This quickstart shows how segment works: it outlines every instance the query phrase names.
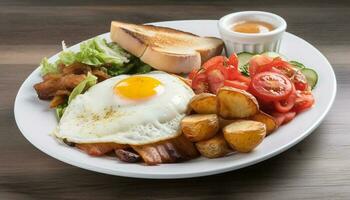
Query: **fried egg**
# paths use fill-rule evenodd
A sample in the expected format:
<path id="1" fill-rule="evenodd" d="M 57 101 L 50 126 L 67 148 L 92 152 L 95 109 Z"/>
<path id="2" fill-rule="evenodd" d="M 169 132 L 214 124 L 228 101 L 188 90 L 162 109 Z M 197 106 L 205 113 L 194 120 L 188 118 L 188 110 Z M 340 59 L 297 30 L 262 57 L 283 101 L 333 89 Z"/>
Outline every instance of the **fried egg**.
<path id="1" fill-rule="evenodd" d="M 177 77 L 163 72 L 156 71 L 147 74 L 137 75 L 122 75 L 108 79 L 92 87 L 83 94 L 77 96 L 67 107 L 54 133 L 58 138 L 65 139 L 71 142 L 80 143 L 88 143 L 111 142 L 125 144 L 138 145 L 151 143 L 175 137 L 180 134 L 179 128 L 181 119 L 185 116 L 187 105 L 194 94 L 191 88 L 189 87 Z"/>

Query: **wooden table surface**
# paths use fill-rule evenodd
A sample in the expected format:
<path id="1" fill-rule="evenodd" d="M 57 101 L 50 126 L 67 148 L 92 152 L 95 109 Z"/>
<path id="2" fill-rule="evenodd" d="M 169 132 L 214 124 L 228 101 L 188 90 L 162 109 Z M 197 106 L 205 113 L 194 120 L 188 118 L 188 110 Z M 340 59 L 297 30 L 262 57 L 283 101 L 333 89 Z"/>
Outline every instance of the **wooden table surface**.
<path id="1" fill-rule="evenodd" d="M 321 3 L 317 1 L 296 0 L 292 1 L 275 1 L 267 0 L 256 2 L 243 0 L 227 1 L 189 1 L 181 3 L 175 1 L 116 1 L 112 3 L 108 1 L 74 1 L 62 0 L 53 2 L 41 1 L 31 1 L 1 0 L 0 5 L 0 121 L 0 199 L 178 199 L 286 199 L 350 199 L 350 114 L 349 110 L 350 86 L 350 1 L 334 1 L 330 3 Z M 176 180 L 148 180 L 118 177 L 95 173 L 74 167 L 52 158 L 35 148 L 22 136 L 15 123 L 13 111 L 14 98 L 22 82 L 38 65 L 42 57 L 52 55 L 60 50 L 60 43 L 63 38 L 67 44 L 74 44 L 86 39 L 108 31 L 111 20 L 115 19 L 139 23 L 170 20 L 199 19 L 218 19 L 225 14 L 242 10 L 263 10 L 273 12 L 282 16 L 288 21 L 288 31 L 308 40 L 325 54 L 334 68 L 338 82 L 338 93 L 334 106 L 321 125 L 307 138 L 289 150 L 267 161 L 239 170 L 223 174 L 200 178 Z"/>

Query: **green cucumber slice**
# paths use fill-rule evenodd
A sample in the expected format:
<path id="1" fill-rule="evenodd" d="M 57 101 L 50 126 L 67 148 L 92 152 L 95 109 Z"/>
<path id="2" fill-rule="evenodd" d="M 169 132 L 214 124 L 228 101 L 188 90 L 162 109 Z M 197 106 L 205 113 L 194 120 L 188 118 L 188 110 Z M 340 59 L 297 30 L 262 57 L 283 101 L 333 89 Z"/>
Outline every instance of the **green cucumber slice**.
<path id="1" fill-rule="evenodd" d="M 294 68 L 298 69 L 302 69 L 306 68 L 305 65 L 302 64 L 302 63 L 295 61 L 289 61 L 289 62 Z"/>
<path id="2" fill-rule="evenodd" d="M 249 70 L 248 72 L 249 63 L 250 59 L 254 56 L 254 54 L 246 52 L 242 52 L 237 54 L 238 62 L 238 68 L 241 72 L 243 74 L 246 76 L 249 76 Z"/>
<path id="3" fill-rule="evenodd" d="M 318 81 L 318 76 L 316 71 L 312 69 L 308 68 L 304 68 L 302 69 L 301 70 L 301 71 L 305 76 L 309 85 L 310 85 L 311 89 L 315 89 L 314 88 L 316 85 Z"/>

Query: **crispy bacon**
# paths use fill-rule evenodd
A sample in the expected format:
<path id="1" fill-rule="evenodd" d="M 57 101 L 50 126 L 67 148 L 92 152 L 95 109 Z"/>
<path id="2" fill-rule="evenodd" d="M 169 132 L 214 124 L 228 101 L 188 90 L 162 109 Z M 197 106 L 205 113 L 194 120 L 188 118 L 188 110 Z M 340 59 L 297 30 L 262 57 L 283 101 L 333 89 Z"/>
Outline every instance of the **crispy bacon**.
<path id="1" fill-rule="evenodd" d="M 126 148 L 129 146 L 127 145 L 115 143 L 89 143 L 83 144 L 85 143 L 78 144 L 78 142 L 75 146 L 80 149 L 92 156 L 101 156 L 105 154 L 113 151 L 113 150 Z"/>
<path id="2" fill-rule="evenodd" d="M 76 62 L 77 63 L 74 63 L 68 66 L 62 67 L 61 70 L 64 75 L 69 74 L 74 74 L 78 75 L 82 74 L 86 74 L 91 71 L 91 67 L 85 64 Z"/>
<path id="3" fill-rule="evenodd" d="M 61 104 L 64 104 L 62 103 L 66 102 L 66 98 L 65 96 L 57 95 L 50 101 L 50 108 L 54 108 Z"/>
<path id="4" fill-rule="evenodd" d="M 132 147 L 136 152 L 140 154 L 140 155 L 147 165 L 154 165 L 164 163 L 171 163 L 178 162 L 191 159 L 197 157 L 199 154 L 192 142 L 191 142 L 186 138 L 182 135 L 176 137 L 176 138 L 156 143 L 152 144 L 142 145 L 133 145 Z"/>
<path id="5" fill-rule="evenodd" d="M 53 98 L 58 90 L 68 90 L 70 91 L 82 81 L 84 80 L 86 76 L 82 74 L 82 75 L 69 74 L 69 75 L 62 76 L 58 75 L 47 75 L 44 77 L 44 81 L 36 84 L 34 86 L 39 98 L 43 100 L 49 100 Z"/>
<path id="6" fill-rule="evenodd" d="M 96 76 L 98 78 L 98 82 L 104 81 L 105 80 L 111 77 L 105 72 L 101 70 L 95 69 L 93 69 L 92 72 L 92 74 Z"/>
<path id="7" fill-rule="evenodd" d="M 117 149 L 115 150 L 114 150 L 116 155 L 118 159 L 125 162 L 132 163 L 139 162 L 141 159 L 140 155 L 139 155 L 131 149 Z"/>

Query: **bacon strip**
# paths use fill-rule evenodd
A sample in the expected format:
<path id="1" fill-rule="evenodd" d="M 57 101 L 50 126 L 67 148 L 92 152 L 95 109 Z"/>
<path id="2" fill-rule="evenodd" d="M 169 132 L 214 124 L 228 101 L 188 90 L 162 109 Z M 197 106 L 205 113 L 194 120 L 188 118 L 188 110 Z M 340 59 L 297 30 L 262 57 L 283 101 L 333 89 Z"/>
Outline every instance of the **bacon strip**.
<path id="1" fill-rule="evenodd" d="M 80 144 L 76 144 L 75 146 L 80 149 L 92 156 L 101 156 L 105 154 L 114 151 L 112 150 L 127 148 L 128 146 L 129 145 L 114 143 L 85 143 L 87 144 L 82 143 Z"/>
<path id="2" fill-rule="evenodd" d="M 43 100 L 49 100 L 53 98 L 58 90 L 67 90 L 69 91 L 73 90 L 75 86 L 77 86 L 80 82 L 84 80 L 86 76 L 82 74 L 82 75 L 69 74 L 64 76 L 58 75 L 47 75 L 44 77 L 44 81 L 36 84 L 34 86 L 39 98 Z"/>
<path id="3" fill-rule="evenodd" d="M 130 146 L 138 153 L 139 153 L 142 158 L 147 165 L 154 165 L 164 163 L 170 163 L 179 162 L 197 157 L 199 154 L 192 142 L 191 142 L 186 138 L 182 135 L 176 137 L 176 138 L 156 143 L 152 144 L 142 145 L 136 145 Z"/>
<path id="4" fill-rule="evenodd" d="M 98 82 L 104 81 L 105 80 L 111 77 L 105 72 L 101 70 L 95 69 L 93 69 L 92 72 L 92 74 L 96 76 L 98 78 Z"/>
<path id="5" fill-rule="evenodd" d="M 85 64 L 81 63 L 74 63 L 68 66 L 62 67 L 61 70 L 64 75 L 70 74 L 74 74 L 78 75 L 83 74 L 88 74 L 86 73 L 91 72 L 91 67 Z"/>

